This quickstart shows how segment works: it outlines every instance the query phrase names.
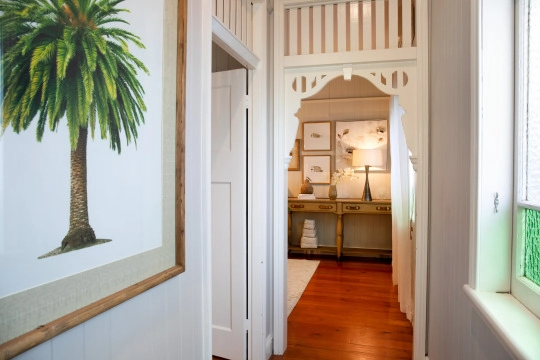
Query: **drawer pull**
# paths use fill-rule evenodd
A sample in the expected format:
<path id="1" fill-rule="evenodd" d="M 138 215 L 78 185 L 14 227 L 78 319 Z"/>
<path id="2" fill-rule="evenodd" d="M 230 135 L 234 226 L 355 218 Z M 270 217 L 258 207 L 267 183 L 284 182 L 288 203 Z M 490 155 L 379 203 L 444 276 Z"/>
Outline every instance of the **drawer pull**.
<path id="1" fill-rule="evenodd" d="M 291 204 L 291 208 L 304 208 L 304 205 L 298 204 Z"/>
<path id="2" fill-rule="evenodd" d="M 322 209 L 332 209 L 332 206 L 330 205 L 319 205 L 319 208 Z"/>
<path id="3" fill-rule="evenodd" d="M 360 210 L 360 206 L 346 206 L 346 209 L 349 210 Z"/>
<path id="4" fill-rule="evenodd" d="M 391 207 L 389 206 L 377 206 L 376 209 L 382 211 L 387 211 L 391 210 Z"/>

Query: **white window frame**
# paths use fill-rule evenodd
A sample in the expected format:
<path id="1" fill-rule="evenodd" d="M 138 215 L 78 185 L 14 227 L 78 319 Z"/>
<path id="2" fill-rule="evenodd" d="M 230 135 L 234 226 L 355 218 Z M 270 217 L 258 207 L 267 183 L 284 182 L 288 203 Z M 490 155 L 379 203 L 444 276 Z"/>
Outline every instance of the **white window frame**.
<path id="1" fill-rule="evenodd" d="M 516 203 L 514 222 L 513 261 L 512 274 L 511 293 L 538 317 L 540 317 L 540 287 L 535 284 L 530 280 L 523 276 L 524 271 L 522 265 L 524 254 L 524 248 L 525 236 L 520 232 L 518 228 L 524 219 L 524 209 L 540 210 L 540 206 L 519 200 L 523 198 L 520 192 L 522 188 L 523 177 L 523 171 L 519 157 L 524 150 L 521 140 L 525 130 L 523 126 L 526 120 L 527 114 L 525 106 L 527 99 L 528 92 L 525 84 L 528 76 L 526 66 L 529 60 L 526 50 L 528 47 L 528 42 L 527 33 L 522 29 L 528 27 L 528 3 L 532 0 L 518 0 L 516 8 L 516 24 L 523 23 L 523 26 L 516 26 L 516 88 L 516 140 L 516 148 L 515 161 L 517 165 L 515 173 L 516 191 L 515 197 Z"/>
<path id="2" fill-rule="evenodd" d="M 514 14 L 521 0 L 471 0 L 471 92 L 474 97 L 471 103 L 471 194 L 470 271 L 469 282 L 464 287 L 476 310 L 513 358 L 540 359 L 540 319 L 518 301 L 511 291 L 514 268 L 512 261 L 513 237 L 514 231 L 512 225 L 515 212 L 514 163 L 515 75 L 514 71 L 515 23 Z"/>

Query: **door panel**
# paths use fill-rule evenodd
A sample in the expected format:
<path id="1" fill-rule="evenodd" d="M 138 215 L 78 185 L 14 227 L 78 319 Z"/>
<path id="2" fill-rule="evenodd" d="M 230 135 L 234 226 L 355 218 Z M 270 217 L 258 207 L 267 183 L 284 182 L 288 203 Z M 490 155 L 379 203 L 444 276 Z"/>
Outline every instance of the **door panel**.
<path id="1" fill-rule="evenodd" d="M 246 359 L 246 346 L 245 325 L 247 300 L 246 277 L 247 182 L 247 164 L 246 157 L 247 129 L 245 97 L 246 91 L 246 69 L 214 73 L 212 79 L 212 195 L 212 292 L 213 354 L 220 357 L 237 360 Z"/>

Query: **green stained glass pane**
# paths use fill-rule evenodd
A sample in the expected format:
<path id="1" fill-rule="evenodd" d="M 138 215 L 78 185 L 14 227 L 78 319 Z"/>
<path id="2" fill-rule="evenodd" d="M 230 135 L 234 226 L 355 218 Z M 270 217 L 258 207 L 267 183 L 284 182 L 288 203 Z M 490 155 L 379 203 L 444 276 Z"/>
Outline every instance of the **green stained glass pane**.
<path id="1" fill-rule="evenodd" d="M 526 209 L 526 234 L 525 245 L 524 276 L 540 286 L 540 211 Z"/>

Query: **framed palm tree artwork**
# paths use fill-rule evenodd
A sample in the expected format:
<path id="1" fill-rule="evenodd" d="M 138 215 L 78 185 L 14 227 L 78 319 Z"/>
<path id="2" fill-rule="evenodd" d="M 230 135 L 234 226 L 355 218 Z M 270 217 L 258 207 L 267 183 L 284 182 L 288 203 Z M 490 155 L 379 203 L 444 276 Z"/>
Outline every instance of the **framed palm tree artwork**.
<path id="1" fill-rule="evenodd" d="M 177 40 L 185 42 L 185 20 L 186 0 L 0 0 L 0 63 L 2 127 L 0 141 L 0 167 L 3 171 L 0 185 L 0 359 L 6 354 L 13 356 L 70 328 L 184 271 L 183 240 L 184 131 L 183 124 L 185 60 L 184 47 L 177 47 Z M 61 299 L 71 298 L 69 306 Z"/>

